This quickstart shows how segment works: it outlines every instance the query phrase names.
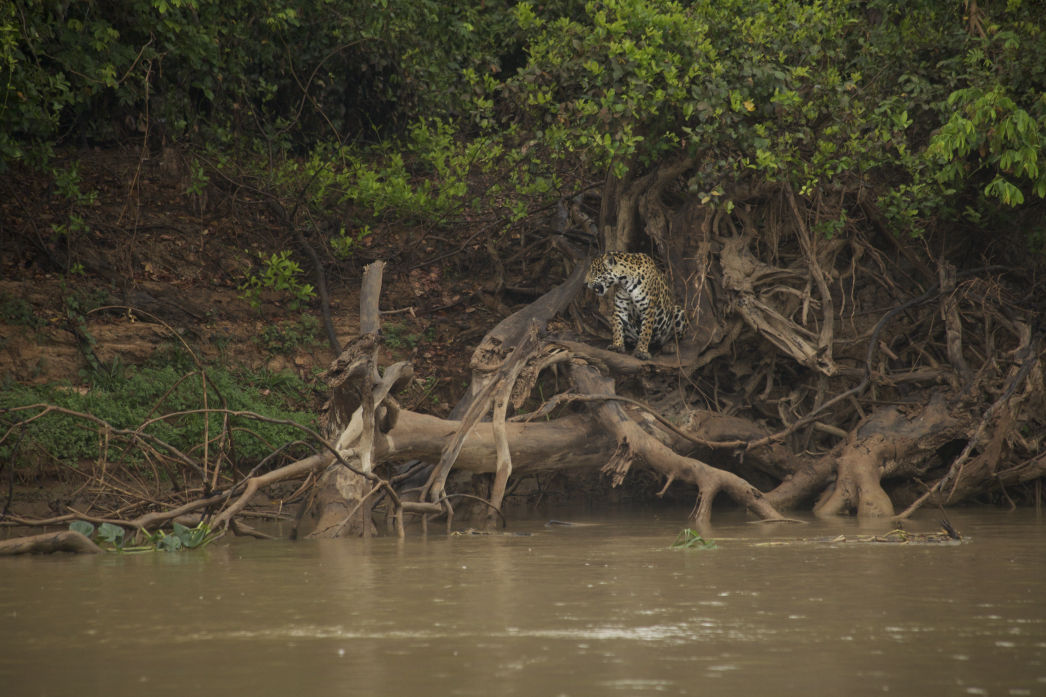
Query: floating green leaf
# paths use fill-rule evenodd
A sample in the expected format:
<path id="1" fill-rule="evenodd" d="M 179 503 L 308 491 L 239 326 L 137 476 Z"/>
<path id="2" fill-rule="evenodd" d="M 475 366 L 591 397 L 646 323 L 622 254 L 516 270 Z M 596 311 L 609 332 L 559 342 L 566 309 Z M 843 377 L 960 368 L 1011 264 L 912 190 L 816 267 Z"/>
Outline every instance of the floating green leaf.
<path id="1" fill-rule="evenodd" d="M 76 520 L 70 523 L 69 528 L 71 531 L 78 532 L 89 538 L 93 537 L 95 529 L 95 526 L 89 522 L 80 520 Z"/>
<path id="2" fill-rule="evenodd" d="M 698 550 L 709 550 L 716 549 L 717 545 L 714 541 L 705 539 L 697 532 L 691 529 L 687 528 L 681 531 L 671 546 L 672 549 Z"/>
<path id="3" fill-rule="evenodd" d="M 122 546 L 124 540 L 125 532 L 123 528 L 117 525 L 110 523 L 102 523 L 97 530 L 97 537 L 102 542 L 110 544 L 118 548 Z"/>
<path id="4" fill-rule="evenodd" d="M 209 527 L 202 522 L 193 529 L 176 522 L 173 525 L 173 536 L 179 540 L 182 546 L 189 549 L 193 549 L 204 545 L 209 542 L 208 535 L 210 531 Z"/>
<path id="5" fill-rule="evenodd" d="M 181 538 L 173 534 L 171 535 L 164 535 L 160 537 L 156 544 L 156 549 L 160 551 L 173 552 L 180 550 L 183 546 Z"/>

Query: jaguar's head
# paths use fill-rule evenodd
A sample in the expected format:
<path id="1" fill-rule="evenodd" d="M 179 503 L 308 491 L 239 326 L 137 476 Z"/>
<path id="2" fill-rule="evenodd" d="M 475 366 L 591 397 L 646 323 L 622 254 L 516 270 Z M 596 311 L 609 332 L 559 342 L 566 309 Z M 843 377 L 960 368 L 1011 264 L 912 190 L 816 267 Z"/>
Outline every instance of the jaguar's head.
<path id="1" fill-rule="evenodd" d="M 603 296 L 615 282 L 615 278 L 607 262 L 607 254 L 596 258 L 592 261 L 585 278 L 585 285 L 592 290 L 599 296 Z"/>

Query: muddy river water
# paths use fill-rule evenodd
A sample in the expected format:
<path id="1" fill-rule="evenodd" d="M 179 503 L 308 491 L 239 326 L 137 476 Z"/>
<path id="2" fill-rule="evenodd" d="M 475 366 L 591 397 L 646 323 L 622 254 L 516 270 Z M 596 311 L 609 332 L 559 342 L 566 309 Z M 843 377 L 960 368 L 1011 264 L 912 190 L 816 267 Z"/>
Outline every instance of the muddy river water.
<path id="1" fill-rule="evenodd" d="M 305 542 L 222 541 L 197 552 L 0 559 L 0 695 L 212 695 L 525 696 L 648 695 L 1046 695 L 1046 519 L 1032 511 L 949 511 L 951 522 L 968 539 L 961 545 L 906 545 L 827 541 L 840 534 L 852 539 L 890 529 L 849 519 L 755 526 L 727 513 L 716 518 L 714 551 L 681 551 L 668 549 L 686 520 L 686 511 L 573 515 L 569 519 L 590 525 L 545 527 L 546 518 L 511 523 L 518 536 L 469 536 Z M 908 530 L 935 530 L 936 515 L 907 523 Z"/>

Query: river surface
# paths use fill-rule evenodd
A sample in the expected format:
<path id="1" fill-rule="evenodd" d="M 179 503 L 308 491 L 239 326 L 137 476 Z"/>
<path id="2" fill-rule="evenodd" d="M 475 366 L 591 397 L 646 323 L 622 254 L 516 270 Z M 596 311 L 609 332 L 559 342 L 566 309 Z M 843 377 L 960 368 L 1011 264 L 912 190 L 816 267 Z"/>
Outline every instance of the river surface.
<path id="1" fill-rule="evenodd" d="M 852 539 L 890 529 L 849 519 L 760 526 L 726 514 L 716 518 L 714 550 L 681 551 L 668 548 L 686 521 L 686 511 L 571 516 L 581 526 L 545 527 L 545 520 L 512 521 L 512 530 L 526 536 L 441 536 L 312 542 L 222 541 L 196 552 L 0 558 L 0 696 L 238 695 L 264 696 L 363 695 L 375 697 L 693 695 L 723 696 L 1046 695 L 1046 520 L 1032 512 L 977 511 L 949 511 L 949 519 L 967 541 L 958 545 L 906 545 L 827 541 L 840 534 Z M 907 523 L 911 531 L 936 530 L 935 516 Z"/>

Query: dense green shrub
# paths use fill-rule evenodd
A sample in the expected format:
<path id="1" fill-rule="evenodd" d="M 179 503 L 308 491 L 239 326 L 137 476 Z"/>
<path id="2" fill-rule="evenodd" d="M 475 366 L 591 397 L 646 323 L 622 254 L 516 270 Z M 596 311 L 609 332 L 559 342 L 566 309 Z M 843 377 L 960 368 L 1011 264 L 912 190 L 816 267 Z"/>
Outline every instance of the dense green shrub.
<path id="1" fill-rule="evenodd" d="M 177 412 L 204 408 L 200 375 L 185 372 L 185 366 L 159 364 L 140 367 L 125 366 L 116 362 L 87 375 L 91 386 L 84 390 L 58 385 L 33 386 L 8 383 L 0 391 L 0 409 L 37 404 L 51 404 L 78 412 L 89 413 L 117 428 L 135 429 L 149 419 Z M 312 418 L 308 412 L 309 388 L 296 377 L 209 368 L 208 407 L 217 408 L 224 402 L 229 410 L 254 412 L 266 417 L 291 420 L 307 426 Z M 11 458 L 17 446 L 16 464 L 29 453 L 45 453 L 52 459 L 74 465 L 83 460 L 95 460 L 106 440 L 96 424 L 68 414 L 52 413 L 12 432 L 0 446 L 0 458 Z M 234 455 L 242 463 L 256 463 L 282 444 L 304 439 L 302 430 L 235 416 L 230 423 L 235 439 Z M 188 414 L 150 424 L 144 431 L 185 452 L 199 456 L 205 427 L 203 414 Z M 108 461 L 121 457 L 130 464 L 142 460 L 135 446 L 127 450 L 115 440 L 109 444 Z M 33 415 L 34 411 L 0 412 L 0 426 L 3 430 Z M 210 414 L 207 426 L 211 439 L 222 431 L 222 414 Z"/>
<path id="2" fill-rule="evenodd" d="M 0 7 L 0 82 L 5 90 L 0 103 L 0 165 L 20 159 L 43 162 L 56 142 L 105 141 L 152 132 L 171 139 L 202 132 L 212 141 L 239 137 L 258 138 L 277 148 L 307 146 L 319 139 L 351 142 L 407 121 L 413 114 L 451 114 L 464 103 L 461 72 L 470 65 L 484 71 L 497 70 L 497 49 L 509 15 L 496 5 L 418 0 L 385 0 L 373 3 L 319 0 L 230 0 L 138 0 L 65 2 L 17 0 Z"/>
<path id="3" fill-rule="evenodd" d="M 1041 142 L 1046 126 L 1046 43 L 1043 39 L 1045 10 L 1040 4 L 1013 0 L 1004 7 L 964 18 L 959 3 L 826 0 L 812 3 L 765 0 L 702 0 L 695 2 L 608 0 L 587 3 L 583 11 L 566 16 L 525 1 L 514 10 L 520 27 L 529 36 L 527 64 L 517 74 L 500 81 L 473 76 L 473 84 L 493 96 L 481 108 L 538 137 L 546 157 L 563 157 L 601 168 L 612 165 L 619 172 L 683 152 L 696 157 L 691 189 L 711 193 L 726 183 L 749 179 L 787 181 L 799 194 L 821 197 L 868 188 L 881 194 L 884 212 L 899 226 L 917 233 L 930 216 L 952 216 L 990 197 L 1012 207 L 1046 194 Z"/>
<path id="4" fill-rule="evenodd" d="M 474 172 L 500 172 L 512 195 L 553 195 L 565 170 L 580 182 L 611 168 L 618 174 L 685 152 L 694 157 L 690 189 L 714 198 L 733 181 L 786 181 L 800 196 L 823 199 L 870 192 L 894 227 L 918 233 L 934 221 L 997 214 L 1041 200 L 1046 192 L 1042 142 L 1046 128 L 1046 6 L 1029 0 L 980 5 L 922 0 L 901 4 L 885 0 L 692 0 L 577 0 L 465 3 L 442 0 L 280 0 L 276 2 L 195 0 L 45 1 L 16 0 L 0 8 L 0 166 L 15 160 L 43 163 L 55 144 L 136 137 L 193 138 L 219 151 L 246 144 L 279 172 L 276 183 L 314 186 L 309 203 L 349 202 L 374 214 L 416 212 L 425 220 L 444 218 L 472 200 L 464 182 Z"/>

